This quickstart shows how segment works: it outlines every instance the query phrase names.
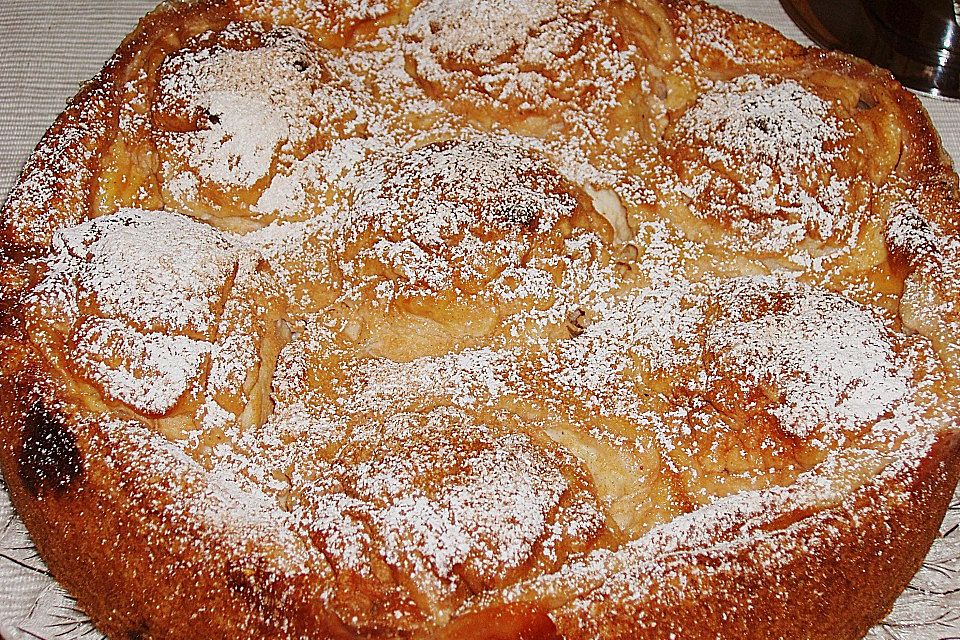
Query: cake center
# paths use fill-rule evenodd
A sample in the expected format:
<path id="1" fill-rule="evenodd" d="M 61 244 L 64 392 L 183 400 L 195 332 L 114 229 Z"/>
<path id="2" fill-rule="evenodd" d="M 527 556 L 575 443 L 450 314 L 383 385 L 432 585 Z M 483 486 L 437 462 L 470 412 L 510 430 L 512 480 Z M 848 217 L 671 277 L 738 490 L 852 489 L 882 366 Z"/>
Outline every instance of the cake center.
<path id="1" fill-rule="evenodd" d="M 561 177 L 544 158 L 491 136 L 467 140 L 454 140 L 430 144 L 415 150 L 391 153 L 364 170 L 353 187 L 349 209 L 334 242 L 340 267 L 348 283 L 372 284 L 378 294 L 392 296 L 476 295 L 509 271 L 522 270 L 535 260 L 561 248 L 566 239 L 589 232 L 610 234 L 605 220 L 591 209 L 585 194 Z"/>

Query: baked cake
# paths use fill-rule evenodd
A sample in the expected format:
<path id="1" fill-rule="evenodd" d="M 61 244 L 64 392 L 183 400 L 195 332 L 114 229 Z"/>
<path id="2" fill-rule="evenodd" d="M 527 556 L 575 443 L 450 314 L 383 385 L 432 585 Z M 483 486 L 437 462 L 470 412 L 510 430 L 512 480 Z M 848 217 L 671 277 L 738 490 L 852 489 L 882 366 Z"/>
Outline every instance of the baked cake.
<path id="1" fill-rule="evenodd" d="M 210 0 L 164 3 L 144 19 L 45 134 L 1 212 L 0 459 L 13 501 L 54 574 L 110 638 L 431 638 L 439 639 L 859 638 L 884 615 L 922 561 L 960 474 L 957 400 L 960 371 L 960 213 L 956 176 L 920 103 L 885 72 L 845 55 L 801 47 L 771 29 L 695 0 Z"/>

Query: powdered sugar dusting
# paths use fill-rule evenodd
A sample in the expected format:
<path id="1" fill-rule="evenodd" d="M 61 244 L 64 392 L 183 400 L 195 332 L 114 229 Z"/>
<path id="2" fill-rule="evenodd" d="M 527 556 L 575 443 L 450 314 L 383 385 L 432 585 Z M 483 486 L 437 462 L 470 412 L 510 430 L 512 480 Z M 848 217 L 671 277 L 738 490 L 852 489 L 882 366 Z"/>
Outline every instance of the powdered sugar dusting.
<path id="1" fill-rule="evenodd" d="M 154 116 L 166 160 L 164 169 L 169 175 L 168 190 L 180 203 L 198 198 L 199 183 L 182 178 L 190 175 L 221 188 L 252 188 L 269 175 L 277 162 L 285 164 L 329 134 L 331 127 L 348 126 L 363 108 L 344 85 L 330 81 L 326 58 L 302 31 L 287 27 L 271 28 L 255 23 L 230 23 L 222 32 L 201 34 L 190 41 L 190 46 L 169 57 L 160 71 L 159 95 L 154 105 Z M 181 173 L 184 168 L 196 174 Z"/>
<path id="2" fill-rule="evenodd" d="M 526 0 L 521 6 L 501 0 L 463 3 L 446 0 L 427 0 L 415 8 L 405 29 L 405 52 L 415 61 L 417 75 L 455 98 L 460 90 L 481 99 L 491 99 L 499 106 L 514 106 L 522 112 L 539 111 L 559 103 L 553 96 L 566 91 L 588 95 L 637 78 L 639 72 L 633 58 L 636 45 L 623 45 L 615 27 L 597 20 L 592 25 L 578 19 L 595 8 L 595 2 L 574 0 Z"/>
<path id="3" fill-rule="evenodd" d="M 757 299 L 738 282 L 731 284 L 723 298 L 731 302 L 724 317 L 718 318 L 709 331 L 705 348 L 718 355 L 716 373 L 739 371 L 748 385 L 764 385 L 779 392 L 779 404 L 770 410 L 785 432 L 805 439 L 819 429 L 846 430 L 875 420 L 903 402 L 909 393 L 911 372 L 895 360 L 890 350 L 890 337 L 880 320 L 845 300 L 813 291 L 804 294 L 773 314 L 756 314 Z M 786 282 L 777 287 L 781 291 L 796 292 L 796 284 Z"/>
<path id="4" fill-rule="evenodd" d="M 526 2 L 522 11 L 517 11 L 514 4 L 497 0 L 493 2 L 481 2 L 453 3 L 442 0 L 429 0 L 418 5 L 408 23 L 408 31 L 420 40 L 424 47 L 440 59 L 448 59 L 455 56 L 461 56 L 467 61 L 478 64 L 489 64 L 513 48 L 526 42 L 530 32 L 544 24 L 559 17 L 559 9 L 557 0 L 537 0 Z"/>
<path id="5" fill-rule="evenodd" d="M 722 155 L 725 149 L 743 149 L 749 157 L 762 161 L 788 172 L 796 170 L 815 156 L 830 160 L 838 153 L 827 145 L 841 141 L 847 135 L 837 119 L 830 116 L 830 105 L 825 100 L 810 92 L 794 80 L 771 81 L 756 75 L 742 76 L 703 95 L 696 106 L 684 113 L 679 124 L 681 129 L 695 132 L 701 127 L 709 132 L 709 140 L 714 144 L 706 151 L 709 160 L 732 161 L 732 157 Z"/>
<path id="6" fill-rule="evenodd" d="M 478 423 L 456 411 L 438 409 L 422 415 L 397 415 L 375 430 L 354 438 L 324 473 L 338 479 L 322 497 L 326 509 L 335 508 L 342 515 L 334 521 L 324 519 L 317 523 L 332 544 L 328 552 L 340 559 L 339 550 L 363 549 L 365 545 L 353 543 L 343 547 L 344 537 L 369 535 L 357 528 L 357 519 L 368 524 L 369 534 L 379 541 L 387 562 L 403 568 L 413 580 L 414 598 L 428 600 L 432 609 L 448 598 L 465 579 L 472 588 L 493 586 L 520 570 L 534 553 L 534 545 L 541 545 L 556 555 L 556 545 L 565 538 L 570 543 L 596 534 L 604 521 L 592 499 L 562 465 L 574 461 L 531 444 L 530 437 Z"/>
<path id="7" fill-rule="evenodd" d="M 237 253 L 215 230 L 195 223 L 184 217 L 165 213 L 131 211 L 122 211 L 109 218 L 88 222 L 64 231 L 55 240 L 54 247 L 59 259 L 56 269 L 75 272 L 81 305 L 89 305 L 107 317 L 124 317 L 144 327 L 209 335 L 215 322 L 216 308 L 220 301 L 223 287 L 236 268 Z M 153 242 L 143 243 L 143 237 L 150 237 Z"/>
<path id="8" fill-rule="evenodd" d="M 324 611 L 345 633 L 418 636 L 492 603 L 538 600 L 570 635 L 596 636 L 606 602 L 629 608 L 654 591 L 726 571 L 724 552 L 752 544 L 772 572 L 794 549 L 776 546 L 795 521 L 815 518 L 926 453 L 946 402 L 946 368 L 928 338 L 905 332 L 894 262 L 953 251 L 917 206 L 890 206 L 883 231 L 873 213 L 873 178 L 858 163 L 858 123 L 816 76 L 798 68 L 789 77 L 732 71 L 751 62 L 730 34 L 693 33 L 672 7 L 572 0 L 378 2 L 335 2 L 243 5 L 241 11 L 266 22 L 235 22 L 192 36 L 160 65 L 154 94 L 136 96 L 145 111 L 127 122 L 152 150 L 135 159 L 157 171 L 158 196 L 172 211 L 122 210 L 58 231 L 25 298 L 24 323 L 31 342 L 69 382 L 133 421 L 99 420 L 104 438 L 126 448 L 97 447 L 110 468 L 142 457 L 175 487 L 160 510 L 178 526 L 193 523 L 226 541 L 239 590 L 275 604 L 277 633 L 297 637 L 292 611 Z M 721 74 L 685 78 L 690 61 L 708 66 L 719 55 Z M 711 570 L 688 562 L 691 549 L 719 559 Z M 149 516 L 158 512 L 155 492 L 136 484 Z"/>
<path id="9" fill-rule="evenodd" d="M 858 219 L 848 200 L 856 192 L 852 181 L 831 169 L 843 156 L 844 145 L 852 135 L 831 111 L 831 104 L 792 79 L 763 78 L 754 74 L 717 84 L 684 113 L 676 125 L 675 153 L 683 182 L 681 189 L 691 200 L 694 213 L 727 224 L 745 239 L 741 246 L 768 252 L 789 252 L 809 238 L 841 247 L 857 229 Z"/>
<path id="10" fill-rule="evenodd" d="M 74 367 L 81 375 L 102 386 L 107 396 L 149 415 L 167 414 L 186 395 L 197 395 L 204 384 L 211 358 L 214 364 L 209 381 L 213 391 L 221 390 L 228 381 L 233 388 L 239 387 L 259 356 L 251 334 L 252 320 L 247 302 L 245 335 L 237 333 L 221 321 L 225 318 L 238 325 L 232 293 L 250 294 L 250 283 L 259 281 L 255 271 L 259 256 L 233 239 L 208 226 L 173 213 L 129 209 L 57 233 L 45 278 L 37 287 L 30 302 L 48 314 L 59 314 L 70 346 L 68 366 Z"/>
<path id="11" fill-rule="evenodd" d="M 182 336 L 153 333 L 144 334 L 117 320 L 89 320 L 81 325 L 73 335 L 76 345 L 71 355 L 74 363 L 83 374 L 101 385 L 108 397 L 128 404 L 148 414 L 160 414 L 169 411 L 198 379 L 202 360 L 210 351 L 209 343 Z"/>
<path id="12" fill-rule="evenodd" d="M 354 188 L 355 196 L 336 242 L 345 256 L 340 265 L 348 276 L 363 276 L 356 269 L 377 269 L 370 261 L 400 275 L 402 291 L 416 292 L 419 287 L 435 292 L 447 290 L 469 291 L 498 276 L 504 269 L 518 265 L 531 250 L 532 238 L 552 232 L 562 218 L 569 218 L 578 203 L 560 178 L 542 159 L 488 137 L 472 141 L 444 143 L 386 158 L 361 174 Z M 369 247 L 366 238 L 371 235 L 377 239 Z"/>

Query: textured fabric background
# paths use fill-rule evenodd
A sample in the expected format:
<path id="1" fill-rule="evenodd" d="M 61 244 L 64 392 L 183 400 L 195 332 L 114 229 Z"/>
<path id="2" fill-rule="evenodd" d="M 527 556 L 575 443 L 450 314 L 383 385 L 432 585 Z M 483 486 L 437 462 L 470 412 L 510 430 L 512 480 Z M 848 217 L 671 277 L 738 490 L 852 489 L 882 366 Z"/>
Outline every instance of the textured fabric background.
<path id="1" fill-rule="evenodd" d="M 80 83 L 94 75 L 127 32 L 152 8 L 156 0 L 0 0 L 0 199 L 5 198 L 27 156 Z M 8 639 L 47 638 L 95 640 L 100 637 L 47 574 L 0 486 L 0 636 Z M 870 634 L 876 640 L 935 640 L 960 637 L 960 501 L 956 500 L 941 530 L 943 538 L 935 545 L 922 571 L 900 601 L 887 623 Z M 777 0 L 713 0 L 719 5 L 776 26 L 793 39 L 809 42 L 789 20 Z M 924 102 L 940 132 L 948 152 L 960 162 L 960 104 L 925 97 Z"/>
<path id="2" fill-rule="evenodd" d="M 138 19 L 156 4 L 156 0 L 113 0 L 108 2 L 89 0 L 0 0 L 0 198 L 4 198 L 16 179 L 22 165 L 42 134 L 63 108 L 65 101 L 75 93 L 81 83 L 94 75 L 126 34 L 134 28 Z"/>

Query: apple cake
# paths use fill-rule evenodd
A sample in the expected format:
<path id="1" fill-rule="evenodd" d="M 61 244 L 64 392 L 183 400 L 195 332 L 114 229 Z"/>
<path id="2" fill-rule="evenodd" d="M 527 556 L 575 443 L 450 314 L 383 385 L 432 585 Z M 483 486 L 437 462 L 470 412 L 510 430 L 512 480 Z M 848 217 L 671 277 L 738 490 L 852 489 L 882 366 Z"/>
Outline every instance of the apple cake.
<path id="1" fill-rule="evenodd" d="M 885 614 L 921 563 L 960 475 L 960 207 L 956 175 L 920 102 L 885 72 L 847 55 L 802 47 L 769 28 L 696 0 L 200 0 L 165 2 L 141 21 L 95 78 L 82 87 L 40 142 L 0 213 L 0 462 L 14 503 L 55 576 L 110 639 L 334 638 L 535 639 L 858 639 Z"/>

